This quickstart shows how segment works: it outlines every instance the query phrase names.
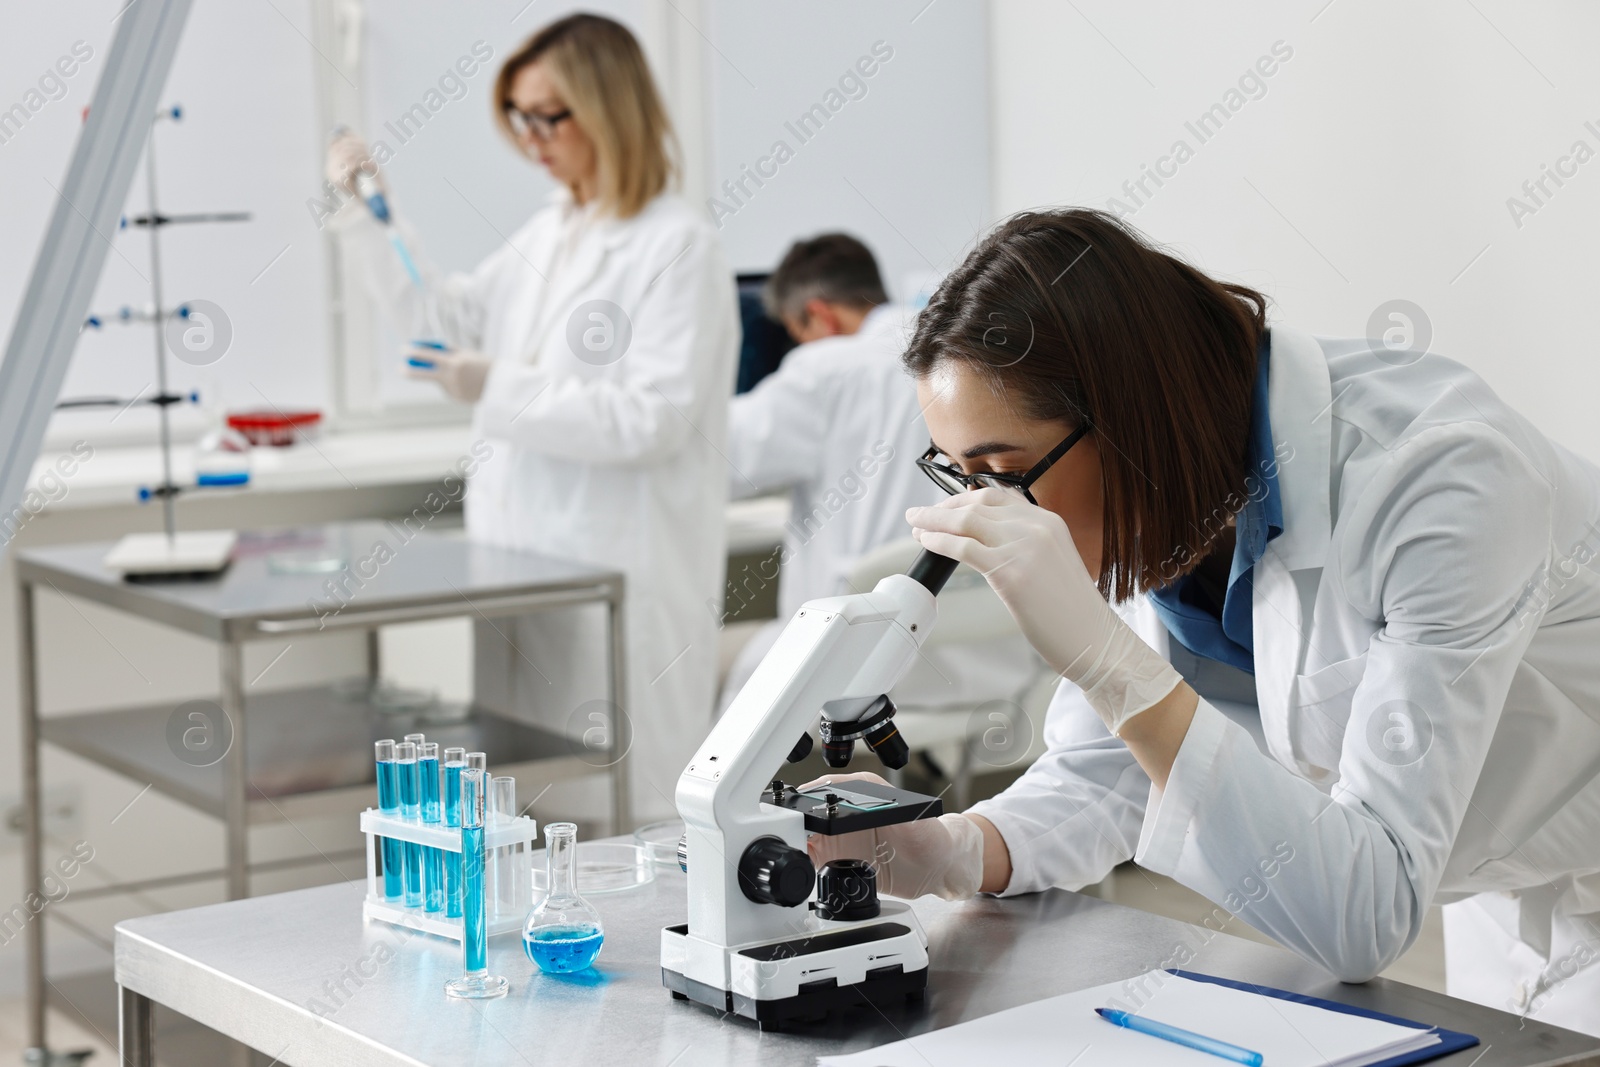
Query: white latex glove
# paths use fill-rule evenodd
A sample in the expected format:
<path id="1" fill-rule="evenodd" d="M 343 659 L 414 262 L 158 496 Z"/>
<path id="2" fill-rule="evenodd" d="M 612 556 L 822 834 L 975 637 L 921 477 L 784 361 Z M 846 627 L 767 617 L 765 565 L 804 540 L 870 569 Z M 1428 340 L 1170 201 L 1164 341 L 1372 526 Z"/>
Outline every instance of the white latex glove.
<path id="1" fill-rule="evenodd" d="M 492 364 L 491 360 L 475 350 L 457 349 L 443 352 L 417 345 L 406 352 L 407 358 L 430 362 L 432 367 L 420 367 L 407 363 L 406 376 L 413 379 L 434 381 L 452 398 L 465 403 L 476 403 L 482 395 L 486 379 Z"/>
<path id="2" fill-rule="evenodd" d="M 839 835 L 812 834 L 807 842 L 808 852 L 817 868 L 832 860 L 845 858 L 864 859 L 875 864 L 879 893 L 908 900 L 929 893 L 947 900 L 964 900 L 977 894 L 983 878 L 983 835 L 976 823 L 960 814 L 946 814 L 939 817 Z M 837 783 L 864 781 L 888 784 L 882 777 L 868 772 L 824 776 L 797 788 L 802 791 Z"/>
<path id="3" fill-rule="evenodd" d="M 327 149 L 325 159 L 325 176 L 330 183 L 346 192 L 354 194 L 354 178 L 356 170 L 363 168 L 384 188 L 383 180 L 375 162 L 371 160 L 368 147 L 362 139 L 353 133 L 347 131 L 331 141 Z"/>
<path id="4" fill-rule="evenodd" d="M 1065 522 L 1055 512 L 1028 503 L 1019 492 L 990 487 L 949 497 L 933 507 L 910 508 L 905 515 L 922 547 L 964 562 L 983 574 L 1034 647 L 1059 674 L 1079 686 L 1114 736 L 1133 717 L 1166 697 L 1183 680 L 1176 670 L 1124 623 L 1101 595 L 1083 563 Z"/>

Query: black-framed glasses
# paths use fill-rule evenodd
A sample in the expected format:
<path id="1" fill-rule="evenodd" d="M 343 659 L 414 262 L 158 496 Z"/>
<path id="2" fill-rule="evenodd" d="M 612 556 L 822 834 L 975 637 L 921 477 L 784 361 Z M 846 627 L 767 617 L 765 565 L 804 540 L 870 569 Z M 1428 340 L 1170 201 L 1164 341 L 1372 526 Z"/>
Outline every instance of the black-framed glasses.
<path id="1" fill-rule="evenodd" d="M 524 111 L 507 102 L 504 107 L 508 122 L 514 134 L 519 138 L 525 138 L 531 135 L 537 140 L 546 141 L 553 137 L 557 126 L 562 122 L 572 117 L 571 109 L 564 109 L 552 114 L 543 114 L 533 111 Z"/>
<path id="2" fill-rule="evenodd" d="M 1017 474 L 982 472 L 968 475 L 952 465 L 934 462 L 942 453 L 933 445 L 917 460 L 917 464 L 932 481 L 947 493 L 952 495 L 982 487 L 1000 487 L 1016 489 L 1023 494 L 1030 504 L 1038 504 L 1029 489 L 1054 464 L 1089 432 L 1089 426 L 1085 424 L 1075 430 L 1025 473 Z"/>

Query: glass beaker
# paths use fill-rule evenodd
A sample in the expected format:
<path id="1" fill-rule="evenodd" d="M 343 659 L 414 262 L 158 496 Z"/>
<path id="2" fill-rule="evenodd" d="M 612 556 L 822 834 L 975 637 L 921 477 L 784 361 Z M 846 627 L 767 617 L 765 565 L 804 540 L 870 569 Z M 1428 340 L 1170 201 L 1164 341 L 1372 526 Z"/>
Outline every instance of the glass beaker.
<path id="1" fill-rule="evenodd" d="M 542 971 L 555 974 L 575 973 L 589 968 L 600 953 L 604 936 L 599 914 L 577 893 L 575 853 L 576 826 L 568 821 L 545 826 L 548 895 L 530 911 L 522 929 L 525 953 Z"/>

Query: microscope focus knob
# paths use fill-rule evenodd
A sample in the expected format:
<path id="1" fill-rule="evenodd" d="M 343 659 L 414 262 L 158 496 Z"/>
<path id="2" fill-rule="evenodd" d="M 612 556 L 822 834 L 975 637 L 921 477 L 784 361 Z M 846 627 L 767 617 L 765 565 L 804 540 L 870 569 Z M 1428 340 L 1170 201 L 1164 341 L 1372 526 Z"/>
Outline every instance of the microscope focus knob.
<path id="1" fill-rule="evenodd" d="M 804 903 L 810 897 L 816 881 L 816 872 L 807 851 L 791 847 L 779 838 L 769 835 L 753 841 L 745 850 L 739 862 L 738 871 L 741 888 L 747 898 L 757 903 L 769 903 L 784 907 L 794 907 Z"/>

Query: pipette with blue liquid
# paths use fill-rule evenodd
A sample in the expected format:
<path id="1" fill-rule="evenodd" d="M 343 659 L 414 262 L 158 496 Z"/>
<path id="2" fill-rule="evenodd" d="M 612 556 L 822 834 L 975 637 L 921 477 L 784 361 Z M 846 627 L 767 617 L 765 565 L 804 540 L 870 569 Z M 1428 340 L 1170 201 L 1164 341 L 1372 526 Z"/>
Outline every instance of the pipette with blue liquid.
<path id="1" fill-rule="evenodd" d="M 383 227 L 388 239 L 408 277 L 422 299 L 428 328 L 435 337 L 443 337 L 443 332 L 440 327 L 434 300 L 394 220 L 385 195 L 374 174 L 370 173 L 363 160 L 363 165 L 354 170 L 352 180 L 357 195 L 366 205 L 373 216 Z M 333 128 L 332 138 L 336 140 L 349 132 L 343 125 Z"/>

